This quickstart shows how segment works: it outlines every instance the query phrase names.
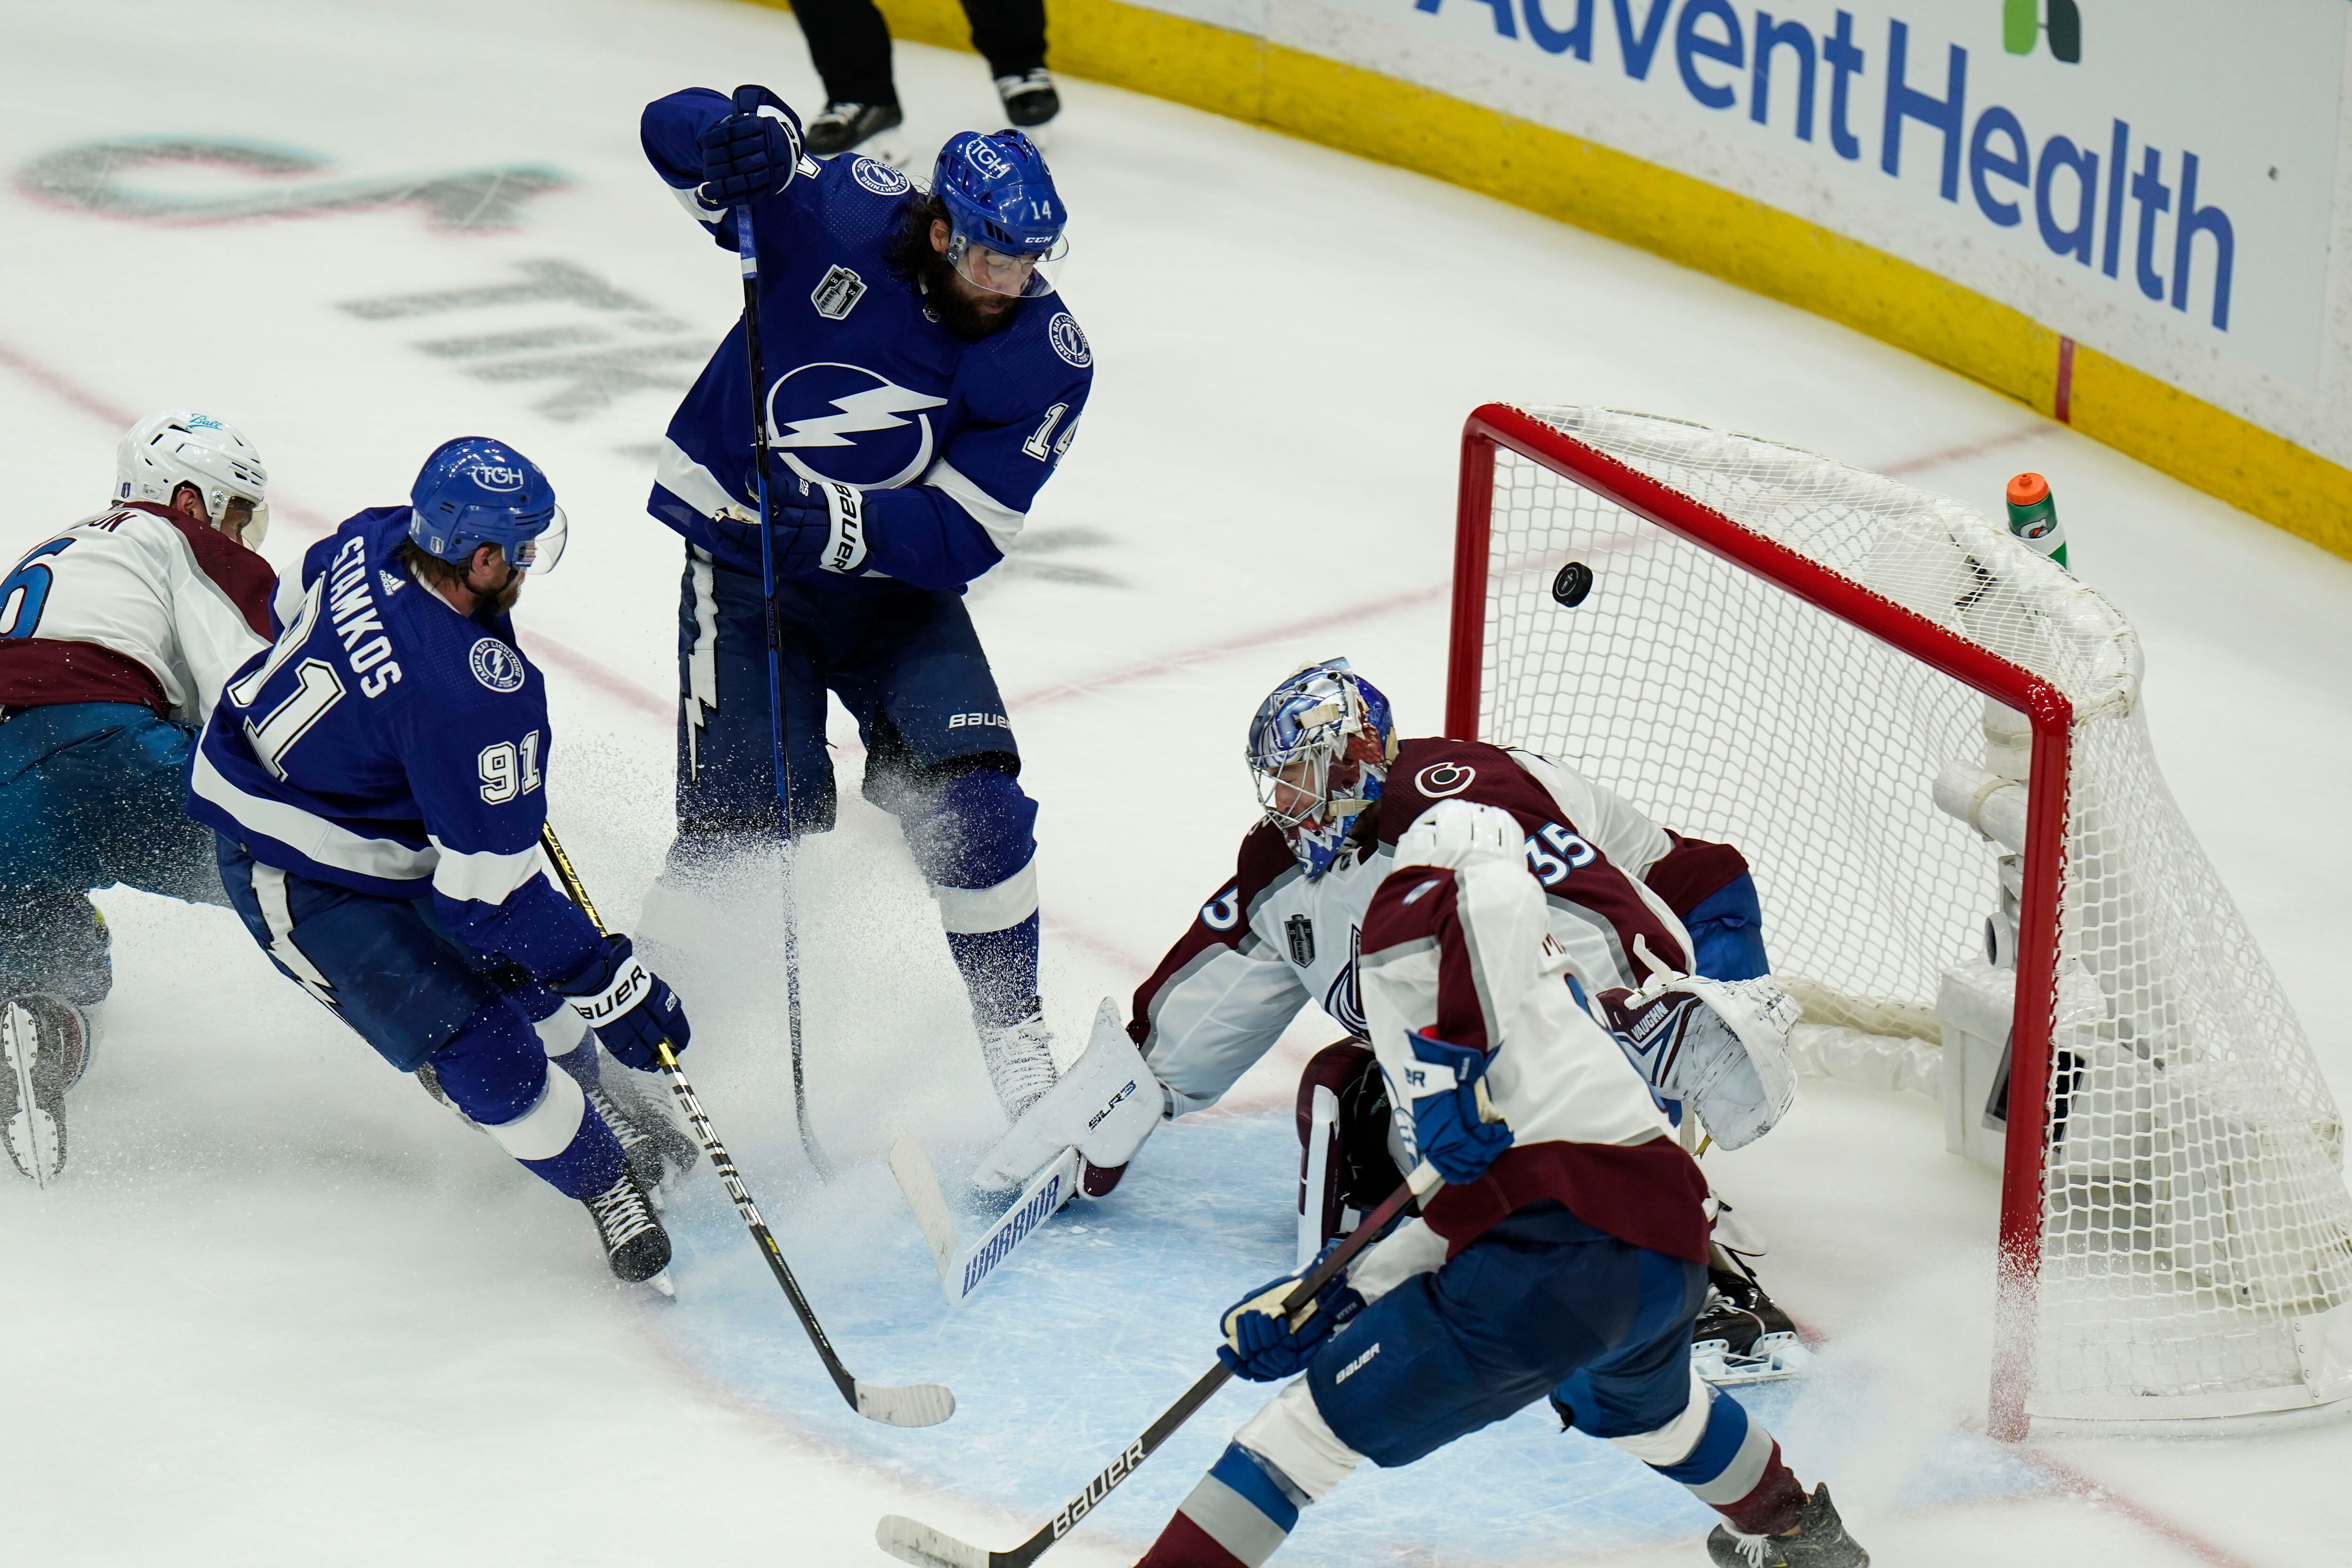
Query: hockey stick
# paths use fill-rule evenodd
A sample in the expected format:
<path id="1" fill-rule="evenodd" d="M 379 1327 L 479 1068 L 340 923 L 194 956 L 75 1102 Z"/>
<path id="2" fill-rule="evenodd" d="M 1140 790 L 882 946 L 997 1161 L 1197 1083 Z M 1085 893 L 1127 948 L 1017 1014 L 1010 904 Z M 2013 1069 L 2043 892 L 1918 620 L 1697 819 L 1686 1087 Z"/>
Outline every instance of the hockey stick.
<path id="1" fill-rule="evenodd" d="M 693 1131 L 836 1387 L 852 1408 L 870 1419 L 899 1426 L 923 1427 L 945 1421 L 956 1408 L 953 1393 L 942 1384 L 880 1385 L 863 1382 L 846 1370 L 827 1338 L 667 1042 L 656 1044 L 659 1068 Z M 541 846 L 566 892 L 602 933 L 607 930 L 551 824 L 542 826 Z"/>
<path id="2" fill-rule="evenodd" d="M 971 1297 L 1027 1237 L 1072 1200 L 1077 1190 L 1081 1161 L 1076 1149 L 1066 1149 L 1031 1179 L 1010 1206 L 968 1247 L 959 1247 L 936 1173 L 920 1144 L 910 1136 L 902 1136 L 889 1152 L 888 1163 L 933 1254 L 944 1292 L 951 1304 L 960 1305 Z"/>
<path id="3" fill-rule="evenodd" d="M 919 1568 L 1025 1568 L 1056 1543 L 1203 1405 L 1234 1375 L 1221 1360 L 1037 1531 L 1010 1552 L 994 1552 L 968 1543 L 905 1516 L 888 1515 L 877 1526 L 877 1543 L 894 1556 Z M 1434 1169 L 1424 1161 L 1362 1224 L 1284 1299 L 1281 1310 L 1290 1321 L 1332 1278 L 1349 1266 L 1411 1201 L 1425 1197 L 1441 1184 Z"/>
<path id="4" fill-rule="evenodd" d="M 792 816 L 785 700 L 781 672 L 782 617 L 778 602 L 769 487 L 769 417 L 765 403 L 765 378 L 758 303 L 759 268 L 751 207 L 748 202 L 734 208 L 737 245 L 742 279 L 744 321 L 753 432 L 755 488 L 760 526 L 772 756 L 782 839 L 782 955 L 786 990 L 786 1014 L 796 1123 L 805 1155 L 821 1180 L 832 1181 L 835 1171 L 814 1134 L 807 1106 L 794 885 L 795 849 Z M 753 89 L 738 88 L 733 107 L 737 113 L 757 113 Z"/>

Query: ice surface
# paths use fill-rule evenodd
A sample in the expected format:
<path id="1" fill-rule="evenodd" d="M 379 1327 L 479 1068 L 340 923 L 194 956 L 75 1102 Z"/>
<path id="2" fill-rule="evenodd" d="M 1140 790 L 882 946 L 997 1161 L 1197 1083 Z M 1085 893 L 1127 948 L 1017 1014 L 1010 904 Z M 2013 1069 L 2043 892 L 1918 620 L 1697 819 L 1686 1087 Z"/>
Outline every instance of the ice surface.
<path id="1" fill-rule="evenodd" d="M 675 1202 L 677 1302 L 603 1279 L 586 1223 L 393 1073 L 271 970 L 226 915 L 112 891 L 119 984 L 91 1072 L 71 1100 L 73 1165 L 55 1191 L 0 1184 L 0 1495 L 11 1559 L 62 1564 L 881 1563 L 873 1521 L 897 1510 L 1000 1547 L 1024 1535 L 1206 1365 L 1212 1312 L 1286 1264 L 1293 1175 L 1286 1085 L 1325 1029 L 1305 1024 L 1217 1112 L 1166 1130 L 1115 1198 L 1046 1226 L 961 1314 L 951 1314 L 879 1155 L 902 1131 L 926 1140 L 950 1182 L 998 1124 L 929 903 L 890 824 L 845 792 L 844 826 L 801 866 L 814 1113 L 845 1178 L 818 1190 L 797 1156 L 758 868 L 691 939 L 675 975 L 698 1025 L 686 1063 L 850 1365 L 865 1378 L 950 1383 L 962 1405 L 943 1427 L 886 1432 L 844 1408 L 707 1176 Z M 2051 475 L 2081 569 L 2133 616 L 2147 648 L 2150 719 L 2170 781 L 2294 995 L 2339 1096 L 2352 1095 L 2352 1029 L 2336 1005 L 2351 862 L 2340 789 L 2352 766 L 2352 567 L 1885 346 L 1665 264 L 1433 183 L 1174 107 L 1071 81 L 1049 150 L 1078 217 L 1067 289 L 1100 364 L 1096 400 L 1019 552 L 973 593 L 1040 800 L 1050 1012 L 1072 1047 L 1100 994 L 1126 992 L 1225 872 L 1253 805 L 1237 754 L 1255 696 L 1297 663 L 1345 651 L 1390 691 L 1411 731 L 1438 723 L 1455 437 L 1466 409 L 1495 397 L 1635 406 L 1776 437 L 1987 504 L 2016 468 Z M 121 425 L 156 405 L 187 400 L 243 424 L 270 464 L 279 563 L 349 510 L 397 499 L 425 450 L 453 433 L 499 433 L 549 468 L 574 521 L 573 551 L 521 609 L 551 674 L 555 820 L 611 918 L 634 924 L 666 838 L 677 548 L 641 511 L 652 443 L 680 384 L 735 313 L 734 275 L 642 166 L 635 107 L 675 86 L 761 79 L 804 104 L 817 89 L 785 12 L 672 0 L 131 3 L 0 7 L 0 152 L 12 172 L 74 146 L 163 137 L 300 153 L 321 169 L 263 176 L 220 163 L 117 168 L 109 188 L 188 200 L 511 169 L 561 177 L 485 229 L 412 204 L 215 225 L 131 220 L 13 184 L 0 195 L 0 406 L 14 439 L 1 552 L 99 505 Z M 1882 1563 L 2333 1562 L 2352 1426 L 2210 1443 L 1984 1444 L 1992 1178 L 1947 1157 L 1927 1102 L 1812 1081 L 1774 1137 L 1709 1165 L 1774 1239 L 1767 1279 L 1831 1343 L 1806 1383 L 1752 1394 L 1806 1479 L 1827 1478 Z M 1324 1563 L 1694 1563 L 1703 1515 L 1670 1488 L 1532 1412 L 1411 1471 L 1354 1477 L 1277 1561 Z M 1053 1558 L 1070 1566 L 1129 1563 L 1259 1392 L 1227 1392 Z M 898 68 L 917 138 L 995 119 L 976 59 L 901 45 Z M 609 352 L 601 379 L 544 361 Z"/>

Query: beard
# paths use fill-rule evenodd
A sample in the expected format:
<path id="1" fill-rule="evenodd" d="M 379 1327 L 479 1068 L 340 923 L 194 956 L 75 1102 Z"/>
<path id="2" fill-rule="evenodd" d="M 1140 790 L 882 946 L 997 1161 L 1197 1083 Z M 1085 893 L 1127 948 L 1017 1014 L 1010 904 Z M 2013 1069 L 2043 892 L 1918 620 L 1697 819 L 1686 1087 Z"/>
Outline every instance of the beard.
<path id="1" fill-rule="evenodd" d="M 475 607 L 471 617 L 487 629 L 496 630 L 498 621 L 509 615 L 519 599 L 527 574 L 509 563 L 506 581 L 494 591 L 475 590 Z"/>
<path id="2" fill-rule="evenodd" d="M 967 342 L 978 342 L 1003 329 L 1013 317 L 1016 301 L 1006 296 L 989 296 L 1004 300 L 1003 309 L 987 310 L 964 296 L 961 279 L 943 253 L 927 247 L 917 275 L 927 304 L 950 333 Z"/>

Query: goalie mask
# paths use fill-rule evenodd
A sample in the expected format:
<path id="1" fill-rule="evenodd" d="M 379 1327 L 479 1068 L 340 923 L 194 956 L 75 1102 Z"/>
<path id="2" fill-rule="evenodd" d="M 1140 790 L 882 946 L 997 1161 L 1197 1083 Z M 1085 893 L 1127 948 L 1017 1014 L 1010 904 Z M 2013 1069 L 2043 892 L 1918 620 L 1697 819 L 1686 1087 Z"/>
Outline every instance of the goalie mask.
<path id="1" fill-rule="evenodd" d="M 1340 658 L 1305 667 L 1284 680 L 1261 704 L 1250 728 L 1246 752 L 1263 813 L 1282 835 L 1310 879 L 1319 877 L 1338 859 L 1359 816 L 1381 796 L 1388 766 L 1398 752 L 1393 722 L 1387 700 Z"/>

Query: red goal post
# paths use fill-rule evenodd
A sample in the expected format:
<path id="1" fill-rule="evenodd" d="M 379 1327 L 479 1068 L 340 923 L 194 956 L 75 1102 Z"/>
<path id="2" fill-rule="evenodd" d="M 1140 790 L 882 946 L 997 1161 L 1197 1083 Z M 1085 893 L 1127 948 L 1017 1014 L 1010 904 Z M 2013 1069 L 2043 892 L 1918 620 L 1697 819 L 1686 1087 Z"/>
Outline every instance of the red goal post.
<path id="1" fill-rule="evenodd" d="M 1798 450 L 1671 421 L 1597 410 L 1526 410 L 1492 403 L 1472 413 L 1463 431 L 1446 700 L 1447 734 L 1550 750 L 1588 713 L 1599 714 L 1589 755 L 1567 757 L 1671 827 L 1723 837 L 1722 823 L 1677 817 L 1671 786 L 1671 758 L 1612 777 L 1611 748 L 1671 752 L 1716 672 L 1771 745 L 1833 752 L 1853 732 L 1918 726 L 1899 712 L 1923 680 L 1901 668 L 1839 692 L 1840 658 L 1885 665 L 1846 634 L 1821 630 L 1826 654 L 1742 645 L 1747 613 L 1830 618 L 2027 721 L 2032 766 L 2012 765 L 2023 809 L 2022 852 L 2003 867 L 2015 905 L 1990 1430 L 2017 1439 L 2035 1416 L 2102 1422 L 2296 1410 L 2352 1393 L 2352 1258 L 2340 1175 L 2314 1173 L 2313 1150 L 2342 1137 L 2324 1086 L 2276 1105 L 2183 1087 L 2194 1051 L 2150 1045 L 2183 1009 L 2146 1006 L 2114 973 L 2162 948 L 2139 864 L 2116 872 L 2111 848 L 2147 785 L 2069 823 L 2083 715 L 2059 679 L 2020 660 L 2021 627 L 2058 639 L 2101 616 L 2089 637 L 2107 679 L 2096 718 L 2137 726 L 2137 644 L 2111 605 L 1963 508 Z M 2132 1163 L 2126 1134 L 2149 1124 L 2114 1109 L 2148 1100 L 2189 1117 L 2218 1098 L 2266 1137 L 2261 1160 L 2191 1148 L 2178 1173 Z M 1858 816 L 1922 814 L 1850 854 L 1900 859 L 1906 835 L 1950 836 L 1929 800 L 1935 742 L 1895 768 L 1871 739 L 1868 759 L 1896 775 Z M 2191 1200 L 2233 1180 L 2252 1240 L 2188 1244 Z M 2102 1304 L 2155 1281 L 2166 1303 L 2120 1345 L 2098 1345 Z M 1929 958 L 1955 957 L 1950 910 L 1990 879 L 1964 865 L 1937 910 L 1920 911 Z M 2259 1364 L 2220 1352 L 2235 1312 L 2283 1338 Z M 2036 1327 L 2051 1237 L 2068 1309 L 2051 1334 Z M 1785 935 L 1766 843 L 1741 843 L 1759 864 L 1769 945 Z M 1539 587 L 1568 559 L 1583 561 L 1591 595 Z M 1643 523 L 1736 569 L 1734 580 L 1642 531 Z M 2068 903 L 2070 837 L 2095 873 Z M 1905 1013 L 1922 1039 L 1935 1031 L 1915 979 Z M 2233 908 L 2210 940 L 2242 964 Z M 1760 743 L 1745 732 L 1716 756 L 1717 773 L 1739 773 L 1738 749 Z M 1808 505 L 1845 520 L 1816 540 L 1802 522 Z M 2070 1016 L 2062 1082 L 2053 1092 L 2053 1032 Z M 1931 619 L 1937 599 L 1921 582 L 1939 581 L 1963 613 Z M 1816 859 L 1838 854 L 1811 816 L 1789 833 L 1814 836 Z M 1970 616 L 2000 618 L 2000 635 L 1963 635 Z M 1963 694 L 1939 687 L 1931 700 L 1947 718 Z M 2075 1125 L 2053 1202 L 2053 1152 L 2069 1135 Z M 1904 799 L 1905 769 L 1929 772 Z M 1819 616 L 1764 603 L 1771 591 Z M 2184 995 L 2204 977 L 2184 961 Z M 1497 472 L 1512 486 L 1498 512 Z M 1661 634 L 1653 659 L 1644 616 Z"/>

